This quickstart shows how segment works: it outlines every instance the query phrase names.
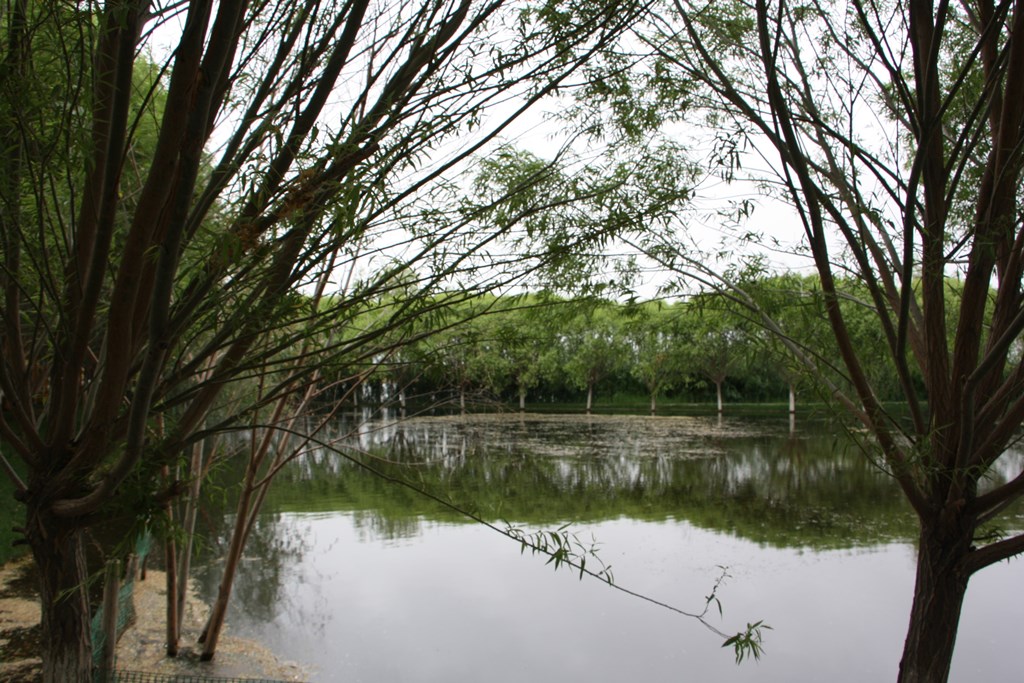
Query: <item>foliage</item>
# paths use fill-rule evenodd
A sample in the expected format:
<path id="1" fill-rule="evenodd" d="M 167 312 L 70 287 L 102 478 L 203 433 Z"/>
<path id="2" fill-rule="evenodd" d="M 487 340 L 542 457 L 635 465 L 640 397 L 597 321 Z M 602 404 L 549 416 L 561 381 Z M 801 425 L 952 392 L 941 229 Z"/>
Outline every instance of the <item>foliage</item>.
<path id="1" fill-rule="evenodd" d="M 687 362 L 687 353 L 693 346 L 692 331 L 685 328 L 671 310 L 658 304 L 651 304 L 641 307 L 638 313 L 633 314 L 625 326 L 628 344 L 632 351 L 630 360 L 630 374 L 642 383 L 649 393 L 652 413 L 656 412 L 656 400 L 661 393 L 686 384 L 686 376 L 690 366 Z"/>
<path id="2" fill-rule="evenodd" d="M 610 584 L 614 584 L 614 578 L 610 566 L 601 561 L 597 551 L 597 540 L 592 538 L 589 544 L 582 543 L 577 535 L 569 531 L 570 525 L 564 524 L 556 529 L 527 532 L 521 528 L 506 522 L 505 533 L 514 540 L 519 541 L 522 553 L 529 549 L 532 554 L 541 554 L 548 557 L 547 564 L 551 564 L 556 571 L 564 565 L 578 570 L 580 580 L 587 574 L 603 580 Z M 596 571 L 587 569 L 588 558 L 597 562 L 600 568 Z"/>
<path id="3" fill-rule="evenodd" d="M 473 181 L 473 200 L 463 200 L 463 210 L 479 213 L 485 222 L 511 234 L 511 245 L 517 253 L 544 254 L 543 266 L 530 283 L 552 291 L 598 297 L 628 291 L 634 279 L 635 262 L 614 258 L 614 247 L 624 238 L 641 234 L 653 223 L 665 224 L 688 199 L 693 170 L 672 143 L 632 145 L 626 151 L 613 147 L 594 163 L 592 150 L 585 155 L 572 148 L 572 139 L 549 160 L 512 146 L 482 161 Z"/>
<path id="4" fill-rule="evenodd" d="M 718 381 L 728 402 L 781 401 L 788 385 L 827 401 L 832 387 L 850 387 L 848 375 L 836 360 L 839 354 L 826 319 L 820 281 L 813 275 L 750 273 L 743 284 L 745 294 L 777 328 L 765 329 L 758 318 L 726 292 L 707 292 L 674 302 L 659 301 L 622 303 L 589 299 L 564 299 L 536 294 L 499 297 L 471 295 L 458 300 L 436 299 L 437 309 L 396 332 L 403 345 L 363 367 L 381 367 L 376 382 L 399 384 L 422 405 L 431 394 L 438 401 L 465 391 L 467 399 L 493 406 L 495 401 L 511 403 L 528 395 L 536 408 L 552 400 L 581 402 L 592 388 L 601 406 L 614 405 L 624 397 L 697 401 L 713 400 L 713 386 Z M 836 280 L 852 341 L 861 348 L 876 348 L 881 342 L 860 281 Z M 880 400 L 897 400 L 902 393 L 891 363 L 883 354 L 865 357 L 864 370 L 874 382 Z M 806 360 L 814 363 L 816 372 L 811 374 L 786 344 L 797 345 Z M 958 283 L 950 279 L 947 290 L 951 305 L 957 301 Z M 340 381 L 355 370 L 343 366 L 331 375 Z M 920 385 L 920 373 L 912 373 L 912 382 Z M 355 320 L 354 328 L 369 325 Z"/>
<path id="5" fill-rule="evenodd" d="M 634 26 L 636 77 L 615 76 L 612 88 L 588 105 L 607 112 L 635 111 L 650 137 L 685 135 L 711 176 L 736 186 L 746 199 L 721 202 L 715 226 L 728 236 L 717 246 L 695 241 L 684 223 L 645 234 L 639 247 L 679 278 L 675 291 L 711 290 L 729 299 L 781 346 L 819 389 L 871 434 L 870 458 L 883 465 L 900 486 L 920 521 L 918 584 L 899 677 L 901 681 L 945 681 L 968 577 L 985 567 L 1024 552 L 1024 535 L 989 540 L 981 530 L 1024 492 L 1024 475 L 983 493 L 982 481 L 1003 460 L 1024 419 L 1024 370 L 1016 346 L 1024 324 L 1024 267 L 1020 196 L 1024 60 L 1019 59 L 1024 9 L 1016 0 L 986 3 L 803 3 L 786 0 L 758 0 L 752 3 L 667 2 L 650 23 Z M 749 272 L 768 272 L 765 259 L 781 251 L 804 255 L 818 277 L 811 304 L 828 323 L 828 340 L 762 298 Z M 746 188 L 756 188 L 767 203 L 785 203 L 796 232 L 783 237 L 779 223 L 758 229 L 756 203 Z M 630 90 L 634 81 L 664 88 L 664 97 Z M 879 397 L 898 393 L 902 408 L 895 414 Z M 652 64 L 659 65 L 659 79 L 650 79 Z"/>
<path id="6" fill-rule="evenodd" d="M 595 50 L 615 40 L 644 7 L 634 4 L 574 6 L 572 20 L 551 5 L 494 0 L 420 3 L 298 0 L 154 5 L 136 1 L 78 5 L 49 1 L 10 3 L 0 18 L 0 145 L 0 288 L 3 292 L 0 434 L 5 444 L 0 463 L 26 510 L 23 533 L 34 553 L 42 582 L 44 681 L 86 679 L 87 611 L 81 555 L 83 531 L 138 499 L 166 501 L 183 487 L 155 476 L 204 435 L 262 425 L 271 433 L 292 421 L 283 398 L 321 390 L 321 367 L 347 368 L 358 378 L 403 343 L 402 331 L 410 320 L 431 318 L 448 301 L 519 279 L 544 257 L 511 261 L 499 272 L 482 268 L 503 231 L 476 211 L 433 214 L 422 210 L 450 190 L 467 158 L 489 145 L 526 108 L 557 90 Z M 499 108 L 510 99 L 525 103 L 513 112 Z"/>
<path id="7" fill-rule="evenodd" d="M 723 643 L 722 647 L 733 647 L 737 664 L 741 663 L 748 656 L 758 660 L 764 652 L 763 643 L 763 631 L 772 629 L 761 621 L 748 623 L 746 629 L 730 637 Z"/>

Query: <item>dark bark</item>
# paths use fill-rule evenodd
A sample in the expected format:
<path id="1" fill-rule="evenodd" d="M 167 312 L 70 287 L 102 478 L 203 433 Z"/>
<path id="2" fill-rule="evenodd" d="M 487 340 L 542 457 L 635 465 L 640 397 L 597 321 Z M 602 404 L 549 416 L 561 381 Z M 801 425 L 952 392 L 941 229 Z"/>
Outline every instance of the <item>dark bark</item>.
<path id="1" fill-rule="evenodd" d="M 800 217 L 819 277 L 825 310 L 838 355 L 859 404 L 843 400 L 872 435 L 887 466 L 918 515 L 920 531 L 915 593 L 899 676 L 900 683 L 947 681 L 969 576 L 990 564 L 1024 552 L 1024 535 L 972 549 L 975 530 L 1024 493 L 1024 475 L 977 497 L 976 484 L 1003 453 L 1024 419 L 1024 368 L 1009 350 L 1023 326 L 1021 275 L 1024 270 L 1024 233 L 1020 228 L 1021 139 L 1024 134 L 1024 6 L 1019 0 L 961 4 L 922 0 L 888 6 L 882 14 L 874 3 L 853 2 L 832 16 L 833 7 L 815 4 L 818 14 L 797 3 L 756 0 L 753 15 L 758 46 L 740 49 L 758 55 L 760 78 L 752 81 L 707 43 L 681 2 L 689 42 L 673 55 L 692 77 L 703 80 L 731 114 L 746 119 L 779 154 L 778 175 Z M 888 343 L 885 348 L 900 382 L 914 431 L 888 415 L 865 368 L 876 349 L 856 346 L 844 311 L 842 283 L 852 273 L 870 289 L 870 306 Z M 889 103 L 886 118 L 900 125 L 900 166 L 849 133 L 860 128 L 855 112 L 872 100 Z M 800 42 L 820 28 L 833 40 L 835 62 Z M 852 9 L 860 19 L 858 32 L 830 31 L 833 20 Z M 863 217 L 874 211 L 903 217 L 902 225 L 870 224 Z M 928 406 L 926 417 L 909 368 L 915 361 Z M 954 271 L 962 283 L 955 298 L 948 295 Z M 832 97 L 848 87 L 856 105 Z M 913 72 L 908 71 L 907 52 L 891 48 L 900 43 L 911 51 Z M 961 64 L 950 64 L 949 54 L 972 55 Z M 958 111 L 957 98 L 967 96 L 970 112 Z M 862 52 L 867 37 L 875 54 Z"/>
<path id="2" fill-rule="evenodd" d="M 119 601 L 120 577 L 120 563 L 116 560 L 109 560 L 106 567 L 104 583 L 102 627 L 103 646 L 99 665 L 100 683 L 113 683 L 116 679 L 114 673 L 116 659 L 117 629 Z"/>
<path id="3" fill-rule="evenodd" d="M 177 559 L 176 544 L 173 537 L 169 536 L 165 542 L 166 592 L 166 653 L 168 657 L 176 657 L 178 653 L 178 636 L 180 631 L 177 588 L 178 584 L 177 573 Z M 170 503 L 165 508 L 169 523 L 173 523 Z"/>
<path id="4" fill-rule="evenodd" d="M 293 321 L 324 329 L 280 302 L 295 286 L 322 267 L 321 255 L 349 243 L 332 216 L 342 207 L 363 230 L 499 135 L 532 102 L 550 93 L 592 53 L 631 23 L 620 6 L 544 47 L 542 34 L 524 43 L 524 55 L 479 70 L 470 58 L 492 31 L 484 28 L 503 2 L 426 3 L 399 17 L 388 3 L 367 20 L 368 0 L 335 3 L 297 2 L 261 18 L 244 2 L 201 0 L 164 7 L 140 0 L 77 7 L 14 1 L 6 5 L 0 91 L 10 102 L 1 108 L 0 213 L 2 324 L 0 351 L 0 437 L 25 465 L 27 486 L 5 452 L 0 468 L 27 507 L 26 535 L 37 564 L 42 606 L 44 680 L 90 681 L 91 654 L 82 531 L 98 521 L 109 503 L 130 503 L 153 483 L 147 478 L 189 444 L 228 386 L 277 369 L 292 356 L 278 335 L 301 335 Z M 516 97 L 520 86 L 531 95 L 507 120 L 490 125 L 443 164 L 408 179 L 408 186 L 381 206 L 365 207 L 358 188 L 385 181 L 407 160 L 460 130 L 503 90 Z M 135 63 L 151 39 L 141 28 L 173 21 L 182 16 L 181 31 L 144 103 L 135 85 L 149 78 Z M 206 140 L 226 138 L 229 151 L 212 177 L 206 173 Z M 348 113 L 327 107 L 338 83 L 356 84 Z M 333 358 L 373 343 L 384 331 L 321 350 Z M 365 292 L 389 292 L 404 268 L 385 268 Z M 294 355 L 294 388 L 311 372 L 313 352 Z M 236 425 L 254 413 L 232 401 L 220 426 Z M 14 95 L 57 92 L 54 111 L 36 111 L 35 99 Z M 147 160 L 135 178 L 127 178 L 129 151 L 144 151 Z M 222 111 L 225 104 L 254 96 L 251 116 Z M 154 440 L 150 426 L 165 413 L 175 415 L 170 430 Z M 174 640 L 173 570 L 168 574 L 169 644 Z M 410 256 L 409 266 L 427 261 L 440 236 Z M 362 303 L 330 308 L 343 323 Z M 423 283 L 421 300 L 452 272 Z M 254 164 L 265 170 L 252 188 L 247 177 Z M 388 329 L 412 318 L 405 304 Z M 279 26 L 290 33 L 281 41 L 272 35 Z M 232 199 L 213 211 L 226 192 Z M 466 257 L 486 243 L 466 247 Z"/>
<path id="5" fill-rule="evenodd" d="M 972 536 L 971 527 L 962 523 L 924 522 L 920 536 L 915 590 L 907 635 L 898 678 L 899 683 L 930 683 L 947 680 L 952 659 L 960 615 L 969 577 L 962 561 L 970 551 Z"/>
<path id="6" fill-rule="evenodd" d="M 54 518 L 30 506 L 29 511 L 28 537 L 38 575 L 42 618 L 41 622 L 43 674 L 43 683 L 62 683 L 91 680 L 91 649 L 89 608 L 86 588 L 87 574 L 81 530 L 64 520 Z"/>
<path id="7" fill-rule="evenodd" d="M 231 598 L 231 590 L 234 585 L 234 575 L 238 572 L 239 564 L 242 560 L 242 553 L 245 548 L 253 512 L 252 502 L 255 489 L 256 475 L 263 458 L 266 454 L 266 437 L 264 437 L 264 446 L 251 455 L 242 488 L 230 540 L 224 560 L 224 571 L 217 589 L 217 598 L 214 602 L 199 642 L 203 644 L 203 652 L 199 658 L 204 661 L 210 661 L 216 653 L 221 630 L 224 626 L 224 619 L 227 614 L 227 605 Z M 273 421 L 280 420 L 285 401 L 279 401 L 278 410 L 273 417 Z"/>
<path id="8" fill-rule="evenodd" d="M 179 640 L 181 636 L 182 616 L 185 610 L 185 603 L 188 590 L 188 580 L 191 569 L 191 557 L 194 543 L 196 518 L 198 513 L 198 505 L 203 473 L 203 442 L 200 441 L 193 445 L 191 461 L 189 472 L 190 483 L 183 523 L 184 539 L 181 556 L 179 562 L 176 611 L 178 619 L 178 627 L 175 636 Z"/>
<path id="9" fill-rule="evenodd" d="M 251 489 L 246 488 L 240 500 L 231 542 L 217 596 L 206 624 L 198 641 L 204 646 L 200 657 L 201 661 L 211 661 L 214 657 L 225 618 L 228 605 L 233 587 L 233 583 L 244 546 L 242 540 L 245 536 L 244 530 L 248 513 L 249 502 L 251 498 Z"/>

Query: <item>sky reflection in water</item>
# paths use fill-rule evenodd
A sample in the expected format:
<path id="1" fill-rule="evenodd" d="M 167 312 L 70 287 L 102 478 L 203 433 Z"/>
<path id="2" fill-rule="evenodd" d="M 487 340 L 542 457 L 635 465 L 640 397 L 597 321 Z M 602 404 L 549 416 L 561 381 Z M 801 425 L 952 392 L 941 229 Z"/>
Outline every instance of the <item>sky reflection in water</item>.
<path id="1" fill-rule="evenodd" d="M 582 517 L 572 528 L 584 539 L 598 538 L 601 556 L 623 586 L 688 610 L 699 611 L 723 564 L 730 574 L 719 594 L 725 616 L 711 621 L 729 634 L 760 618 L 771 624 L 763 660 L 737 666 L 719 638 L 693 621 L 562 570 L 556 573 L 539 557 L 520 555 L 518 545 L 484 528 L 448 520 L 439 512 L 417 513 L 382 501 L 378 512 L 368 508 L 364 490 L 351 486 L 352 473 L 342 466 L 336 478 L 349 480 L 349 504 L 315 467 L 284 481 L 264 518 L 241 574 L 229 621 L 233 632 L 257 637 L 279 654 L 314 668 L 314 681 L 421 681 L 519 683 L 526 681 L 862 681 L 895 679 L 913 589 L 914 549 L 900 529 L 912 529 L 894 491 L 856 455 L 836 454 L 831 438 L 813 430 L 800 434 L 796 448 L 786 432 L 742 422 L 730 438 L 714 435 L 715 455 L 701 458 L 665 455 L 665 445 L 692 429 L 694 441 L 709 438 L 692 424 L 657 425 L 662 453 L 644 468 L 615 466 L 623 449 L 639 453 L 636 435 L 646 431 L 641 420 L 598 428 L 598 440 L 611 440 L 608 452 L 588 459 L 568 451 L 510 456 L 508 442 L 496 448 L 494 424 L 470 431 L 492 446 L 474 445 L 466 460 L 508 499 L 527 497 L 513 470 L 543 490 L 557 488 L 548 478 L 590 482 L 575 494 L 601 500 L 600 510 L 570 505 L 543 524 L 530 517 L 524 525 L 532 529 Z M 1014 680 L 1014 626 L 1024 610 L 1019 562 L 995 566 L 972 579 L 951 680 Z M 547 420 L 520 428 L 520 450 L 551 435 L 550 450 L 573 425 Z M 461 449 L 463 432 L 439 434 L 452 426 L 440 420 L 413 436 Z M 859 482 L 852 511 L 821 500 L 846 496 L 834 486 Z M 450 474 L 443 477 L 453 498 L 475 486 Z M 873 499 L 891 522 L 871 518 L 870 505 L 856 505 L 857 496 Z M 529 499 L 506 510 L 529 518 Z M 668 499 L 681 512 L 669 515 L 654 502 Z M 793 518 L 796 509 L 815 508 L 807 519 Z M 553 503 L 537 498 L 533 508 L 548 511 Z M 867 531 L 855 539 L 857 519 Z M 211 590 L 213 573 L 206 573 L 204 586 Z M 539 470 L 529 469 L 533 460 L 545 460 Z M 714 520 L 717 508 L 732 519 Z M 631 473 L 616 481 L 608 472 Z M 701 497 L 711 485 L 724 489 Z"/>

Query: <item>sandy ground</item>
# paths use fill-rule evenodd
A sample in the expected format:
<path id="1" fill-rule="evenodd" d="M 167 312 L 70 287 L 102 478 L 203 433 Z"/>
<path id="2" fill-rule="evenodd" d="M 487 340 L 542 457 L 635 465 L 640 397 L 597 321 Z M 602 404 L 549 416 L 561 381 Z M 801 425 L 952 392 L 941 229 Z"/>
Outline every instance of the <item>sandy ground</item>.
<path id="1" fill-rule="evenodd" d="M 125 670 L 177 674 L 301 681 L 308 677 L 308 672 L 296 664 L 279 660 L 274 654 L 256 642 L 231 636 L 229 625 L 224 628 L 213 663 L 199 662 L 200 647 L 195 645 L 206 615 L 206 608 L 193 594 L 187 599 L 178 658 L 165 657 L 165 576 L 162 572 L 149 570 L 145 581 L 137 581 L 135 590 L 136 624 L 125 632 L 118 644 L 117 667 Z M 22 558 L 0 567 L 0 680 L 12 683 L 38 681 L 40 666 L 38 641 L 40 612 L 31 576 L 32 566 L 29 558 Z"/>

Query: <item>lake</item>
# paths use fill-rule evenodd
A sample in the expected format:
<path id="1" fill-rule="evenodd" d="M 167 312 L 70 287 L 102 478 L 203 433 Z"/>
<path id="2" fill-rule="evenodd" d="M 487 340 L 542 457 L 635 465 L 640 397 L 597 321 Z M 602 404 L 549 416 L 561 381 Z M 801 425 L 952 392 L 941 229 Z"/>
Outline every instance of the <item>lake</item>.
<path id="1" fill-rule="evenodd" d="M 708 622 L 729 635 L 760 619 L 769 624 L 763 659 L 737 664 L 722 639 L 697 622 L 563 567 L 557 571 L 514 541 L 328 450 L 312 450 L 282 472 L 271 491 L 240 570 L 228 617 L 231 632 L 260 640 L 277 653 L 313 668 L 312 681 L 473 683 L 671 681 L 853 681 L 895 680 L 913 590 L 915 521 L 894 483 L 867 458 L 856 438 L 830 422 L 801 421 L 792 432 L 787 418 L 498 415 L 407 419 L 349 419 L 339 422 L 335 435 L 366 465 L 504 528 L 509 524 L 528 532 L 566 525 L 610 567 L 617 585 L 684 610 L 698 613 L 724 570 L 727 575 L 716 593 L 723 609 L 709 612 Z M 1019 677 L 1017 622 L 1024 613 L 1023 566 L 1016 561 L 991 567 L 971 580 L 951 680 L 1013 680 Z M 206 598 L 216 592 L 217 566 L 200 565 L 195 575 Z M 231 515 L 214 515 L 212 546 L 222 546 Z M 1024 456 L 1014 451 L 997 479 L 1013 476 L 1024 464 Z M 1017 512 L 1002 522 L 1005 528 L 1024 528 L 1024 519 Z"/>

